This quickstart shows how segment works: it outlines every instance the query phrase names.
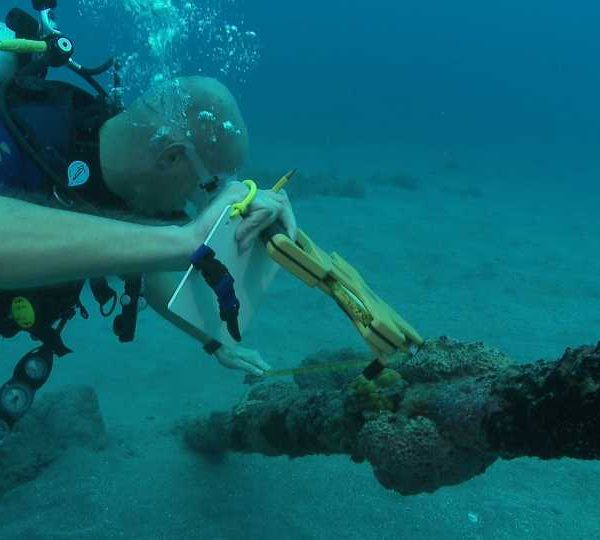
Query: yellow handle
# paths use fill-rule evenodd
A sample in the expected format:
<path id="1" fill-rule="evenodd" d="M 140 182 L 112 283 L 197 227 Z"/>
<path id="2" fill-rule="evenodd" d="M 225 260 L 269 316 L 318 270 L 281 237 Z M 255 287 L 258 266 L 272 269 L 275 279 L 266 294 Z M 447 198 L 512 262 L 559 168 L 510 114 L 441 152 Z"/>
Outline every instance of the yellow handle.
<path id="1" fill-rule="evenodd" d="M 248 208 L 255 198 L 258 191 L 258 187 L 255 181 L 251 180 L 244 180 L 242 183 L 248 187 L 250 191 L 246 197 L 241 202 L 233 204 L 232 207 L 231 217 L 243 216 L 247 212 Z M 275 185 L 273 186 L 272 191 L 276 193 L 282 190 L 296 172 L 296 169 L 293 169 L 277 181 Z"/>
<path id="2" fill-rule="evenodd" d="M 45 41 L 38 41 L 22 39 L 12 39 L 8 40 L 0 40 L 0 51 L 24 54 L 37 53 L 45 53 L 49 47 Z"/>
<path id="3" fill-rule="evenodd" d="M 232 207 L 231 217 L 242 216 L 247 212 L 248 208 L 255 198 L 258 191 L 258 187 L 256 183 L 252 180 L 244 180 L 242 183 L 247 186 L 250 190 L 248 194 L 241 202 L 233 204 Z"/>

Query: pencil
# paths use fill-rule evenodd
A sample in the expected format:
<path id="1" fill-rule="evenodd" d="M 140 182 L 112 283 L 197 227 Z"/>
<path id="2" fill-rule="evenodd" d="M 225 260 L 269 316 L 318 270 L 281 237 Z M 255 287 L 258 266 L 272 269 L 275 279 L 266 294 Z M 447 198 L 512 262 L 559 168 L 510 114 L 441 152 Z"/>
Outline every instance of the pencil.
<path id="1" fill-rule="evenodd" d="M 293 169 L 287 173 L 282 177 L 278 180 L 272 188 L 272 191 L 276 193 L 280 191 L 286 186 L 289 181 L 294 175 L 296 173 L 297 169 Z"/>

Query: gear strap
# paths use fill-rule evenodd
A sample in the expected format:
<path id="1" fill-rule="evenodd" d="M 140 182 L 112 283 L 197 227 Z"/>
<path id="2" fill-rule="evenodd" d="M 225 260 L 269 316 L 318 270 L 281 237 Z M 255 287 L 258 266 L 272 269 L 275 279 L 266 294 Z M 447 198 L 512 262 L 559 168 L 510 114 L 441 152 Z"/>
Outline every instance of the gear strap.
<path id="1" fill-rule="evenodd" d="M 241 336 L 238 317 L 239 317 L 240 303 L 236 295 L 234 284 L 235 281 L 224 264 L 216 258 L 214 250 L 206 245 L 203 244 L 192 256 L 191 261 L 194 267 L 200 271 L 206 282 L 216 295 L 219 308 L 220 317 L 222 321 L 226 323 L 228 331 L 232 338 L 237 342 L 241 342 Z"/>

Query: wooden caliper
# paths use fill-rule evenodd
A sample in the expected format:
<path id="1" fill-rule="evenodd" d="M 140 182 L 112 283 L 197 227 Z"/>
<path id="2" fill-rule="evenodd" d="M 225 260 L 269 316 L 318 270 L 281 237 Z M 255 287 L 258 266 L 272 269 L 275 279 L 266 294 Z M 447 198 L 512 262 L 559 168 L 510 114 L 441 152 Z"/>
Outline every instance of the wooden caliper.
<path id="1" fill-rule="evenodd" d="M 424 341 L 417 331 L 371 289 L 356 269 L 336 253 L 327 254 L 312 241 L 305 232 L 299 230 L 295 242 L 288 236 L 281 225 L 276 224 L 265 232 L 262 237 L 271 258 L 286 270 L 301 280 L 311 288 L 318 288 L 333 299 L 347 315 L 373 352 L 375 359 L 362 373 L 368 379 L 373 379 L 384 369 L 392 356 L 398 352 L 414 353 L 423 345 Z"/>

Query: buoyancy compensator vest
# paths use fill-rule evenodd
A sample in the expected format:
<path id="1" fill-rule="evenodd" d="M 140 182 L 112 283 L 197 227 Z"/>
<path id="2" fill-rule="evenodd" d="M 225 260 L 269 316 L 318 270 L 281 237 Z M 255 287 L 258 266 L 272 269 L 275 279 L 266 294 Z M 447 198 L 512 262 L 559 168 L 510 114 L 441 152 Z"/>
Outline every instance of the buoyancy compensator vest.
<path id="1" fill-rule="evenodd" d="M 57 30 L 52 13 L 57 1 L 35 1 L 32 6 L 39 12 L 40 22 L 20 9 L 12 9 L 6 18 L 7 25 L 15 34 L 14 48 L 31 47 L 31 52 L 18 55 L 18 68 L 11 76 L 0 81 L 0 138 L 5 136 L 6 141 L 0 140 L 0 194 L 17 197 L 21 193 L 34 191 L 49 203 L 76 211 L 91 212 L 102 215 L 105 210 L 127 210 L 127 204 L 109 190 L 103 180 L 99 156 L 99 133 L 103 124 L 122 110 L 118 92 L 109 95 L 95 79 L 97 75 L 115 66 L 114 82 L 116 88 L 120 83 L 118 68 L 111 60 L 96 69 L 86 69 L 72 60 L 72 43 Z M 11 379 L 0 388 L 0 445 L 16 421 L 29 409 L 36 391 L 48 380 L 55 356 L 63 356 L 72 351 L 62 342 L 61 333 L 66 323 L 78 312 L 85 318 L 89 316 L 80 299 L 85 282 L 76 282 L 38 289 L 0 291 L 0 336 L 8 338 L 25 331 L 42 345 L 25 355 L 18 363 Z M 125 279 L 125 290 L 120 299 L 122 311 L 114 320 L 113 329 L 120 341 L 125 342 L 134 340 L 138 311 L 143 302 L 141 275 Z M 120 298 L 105 279 L 90 280 L 91 289 L 103 316 L 112 315 Z M 51 67 L 65 66 L 79 75 L 97 91 L 95 96 L 72 84 L 48 80 L 46 76 Z M 2 168 L 3 148 L 13 159 L 5 159 L 4 177 Z"/>

